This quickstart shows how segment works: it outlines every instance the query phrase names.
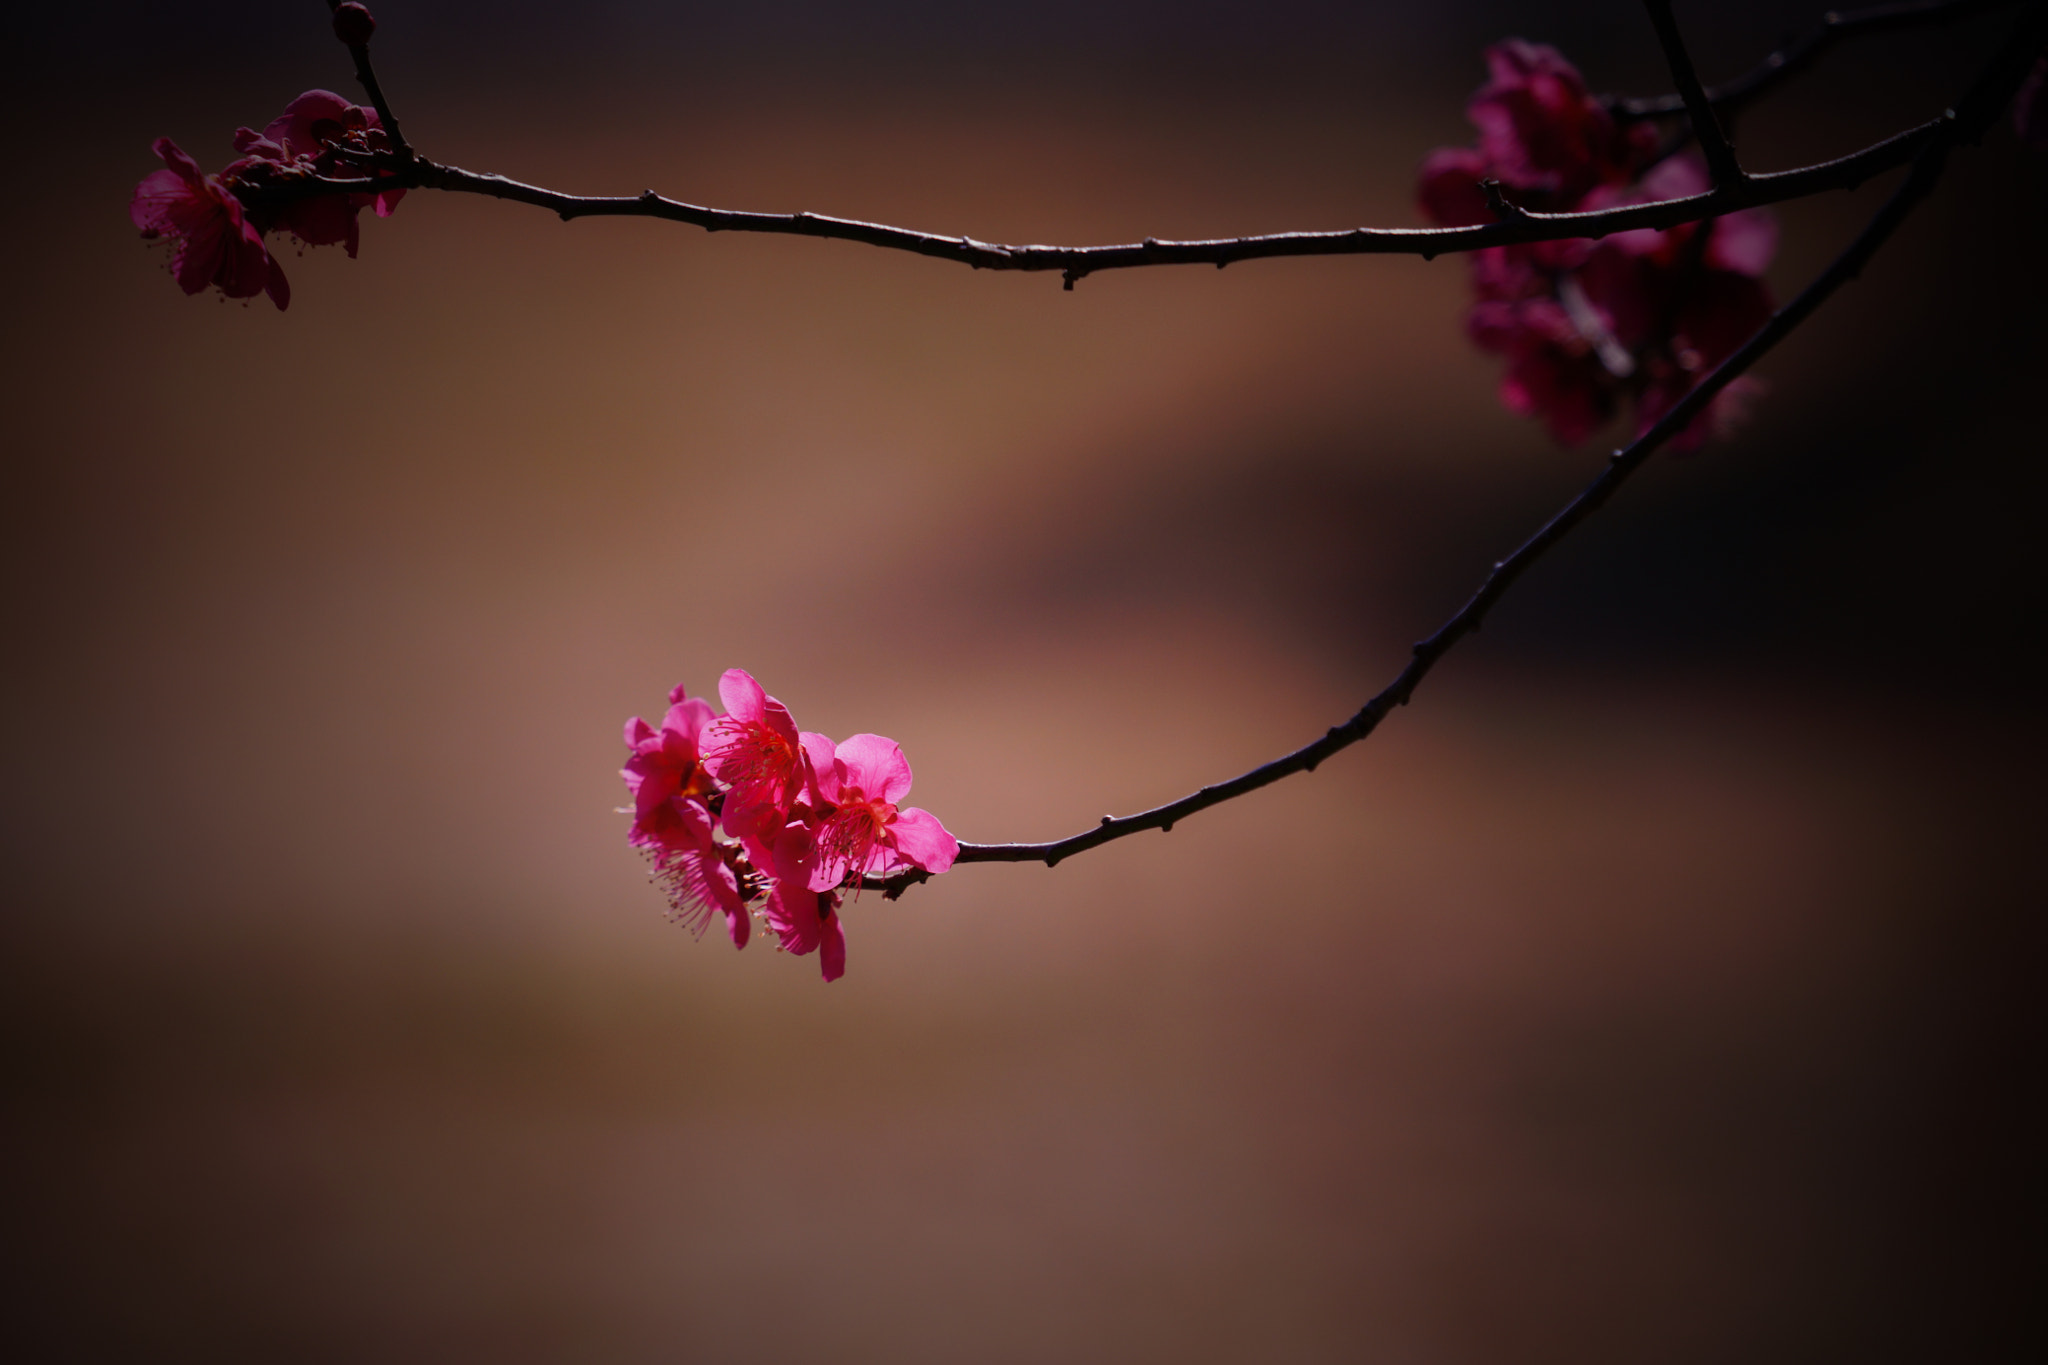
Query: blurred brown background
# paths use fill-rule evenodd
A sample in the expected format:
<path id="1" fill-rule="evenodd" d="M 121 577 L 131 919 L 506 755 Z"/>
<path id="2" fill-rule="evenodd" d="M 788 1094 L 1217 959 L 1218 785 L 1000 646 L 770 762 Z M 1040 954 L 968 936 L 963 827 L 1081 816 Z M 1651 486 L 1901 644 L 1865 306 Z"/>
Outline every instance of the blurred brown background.
<path id="1" fill-rule="evenodd" d="M 681 933 L 622 839 L 619 722 L 745 665 L 816 729 L 894 735 L 917 765 L 916 795 L 966 839 L 1050 838 L 1242 770 L 1346 717 L 1509 548 L 1597 466 L 1497 407 L 1494 366 L 1460 340 L 1463 263 L 1340 259 L 1097 276 L 1076 290 L 838 244 L 550 216 L 485 200 L 416 194 L 361 249 L 289 256 L 290 312 L 183 297 L 124 219 L 152 137 L 171 134 L 210 168 L 304 87 L 349 89 L 345 56 L 306 4 L 128 5 L 23 20 L 6 333 L 5 1264 L 11 1359 L 1571 1362 L 2004 1358 L 2022 1292 L 2038 1288 L 2039 630 L 2044 163 L 2001 128 L 1851 291 L 1764 365 L 1772 391 L 1739 439 L 1657 466 L 1526 583 L 1381 734 L 1312 776 L 1057 868 L 978 866 L 849 914 L 850 973 Z M 376 53 L 410 135 L 432 157 L 566 188 L 856 215 L 993 240 L 1096 241 L 1409 221 L 1412 166 L 1464 127 L 1482 45 L 1509 32 L 1560 43 L 1604 89 L 1664 84 L 1637 6 L 1318 6 L 385 4 Z M 1856 47 L 1742 129 L 1753 165 L 1813 160 L 1940 110 L 1997 24 Z M 1709 79 L 1740 70 L 1818 6 L 1684 7 Z M 1787 211 L 1778 289 L 1793 290 L 1878 202 L 1879 186 Z"/>

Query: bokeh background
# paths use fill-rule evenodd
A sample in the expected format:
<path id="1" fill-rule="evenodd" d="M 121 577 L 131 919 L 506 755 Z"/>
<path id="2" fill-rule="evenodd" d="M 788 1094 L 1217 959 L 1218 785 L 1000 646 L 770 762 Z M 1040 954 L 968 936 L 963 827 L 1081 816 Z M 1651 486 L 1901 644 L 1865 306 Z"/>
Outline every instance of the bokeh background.
<path id="1" fill-rule="evenodd" d="M 126 198 L 165 133 L 212 166 L 305 87 L 350 89 L 345 55 L 305 4 L 124 4 L 15 17 L 5 356 L 4 1255 L 10 1359 L 1577 1362 L 2005 1358 L 2024 1293 L 2039 1286 L 2040 515 L 2048 161 L 2000 128 L 1853 288 L 1763 366 L 1772 389 L 1739 439 L 1657 465 L 1525 583 L 1382 733 L 1306 778 L 1058 867 L 978 866 L 848 913 L 850 972 L 681 932 L 622 839 L 619 724 L 745 665 L 815 729 L 894 735 L 917 766 L 916 796 L 967 839 L 1051 838 L 1240 771 L 1346 717 L 1509 548 L 1597 467 L 1497 407 L 1493 363 L 1462 343 L 1463 263 L 1334 259 L 1056 279 L 980 273 L 844 244 L 724 235 L 416 193 L 361 248 L 288 255 L 290 312 L 185 298 L 125 221 Z M 566 188 L 856 215 L 992 240 L 1093 242 L 1407 221 L 1414 163 L 1458 140 L 1483 44 L 1510 33 L 1561 43 L 1601 89 L 1664 86 L 1648 26 L 1625 0 L 1578 4 L 383 4 L 376 53 L 410 135 L 432 157 Z M 1847 49 L 1742 127 L 1752 165 L 1796 165 L 1938 112 L 1997 34 L 1996 22 Z M 1710 80 L 1744 68 L 1818 5 L 1682 6 Z M 1877 203 L 1879 185 L 1787 210 L 1776 287 L 1793 290 Z"/>

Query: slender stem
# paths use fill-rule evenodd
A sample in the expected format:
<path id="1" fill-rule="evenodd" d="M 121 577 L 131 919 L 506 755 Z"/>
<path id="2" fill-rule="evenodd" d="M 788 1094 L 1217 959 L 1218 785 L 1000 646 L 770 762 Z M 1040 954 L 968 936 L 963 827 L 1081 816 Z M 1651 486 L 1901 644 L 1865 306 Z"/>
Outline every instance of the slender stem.
<path id="1" fill-rule="evenodd" d="M 1924 26 L 1945 26 L 2011 6 L 2020 0 L 1918 0 L 1851 11 L 1830 11 L 1817 28 L 1804 37 L 1773 52 L 1749 72 L 1707 92 L 1708 101 L 1715 108 L 1731 112 L 1749 104 L 1812 65 L 1838 42 L 1852 37 Z M 1609 106 L 1616 116 L 1626 121 L 1668 117 L 1689 111 L 1682 93 L 1656 97 L 1611 100 Z"/>
<path id="2" fill-rule="evenodd" d="M 1732 147 L 1699 80 L 1675 19 L 1670 0 L 1645 0 L 1645 6 L 1662 48 L 1697 141 L 1707 162 L 1714 183 L 1718 188 L 1738 185 L 1745 178 Z"/>
<path id="3" fill-rule="evenodd" d="M 348 44 L 358 82 L 364 89 L 378 114 L 381 125 L 391 144 L 394 155 L 402 162 L 412 162 L 416 155 L 404 137 L 397 120 L 375 74 L 367 44 Z M 327 0 L 330 13 L 338 9 L 342 0 Z"/>
<path id="4" fill-rule="evenodd" d="M 417 158 L 359 180 L 308 176 L 268 181 L 241 191 L 252 207 L 335 193 L 422 188 L 480 194 L 552 210 L 565 220 L 602 216 L 653 217 L 717 231 L 761 232 L 853 241 L 986 269 L 1061 273 L 1068 285 L 1097 271 L 1167 265 L 1207 264 L 1217 267 L 1259 258 L 1377 254 L 1435 256 L 1509 244 L 1600 236 L 1640 228 L 1666 229 L 1739 210 L 1849 188 L 1912 160 L 1943 128 L 1937 118 L 1838 159 L 1785 171 L 1750 175 L 1697 195 L 1593 211 L 1548 213 L 1520 210 L 1496 223 L 1446 228 L 1362 228 L 1195 240 L 1145 239 L 1142 243 L 1089 246 L 999 244 L 814 213 L 775 214 L 702 207 L 664 197 L 651 190 L 627 197 L 582 197 Z"/>
<path id="5" fill-rule="evenodd" d="M 1843 285 L 1854 279 L 1937 183 L 1953 146 L 1978 139 L 2009 103 L 2048 33 L 2048 4 L 2038 3 L 1913 161 L 1905 180 L 1842 253 L 1748 340 L 1630 445 L 1614 454 L 1600 474 L 1511 555 L 1495 564 L 1473 596 L 1431 636 L 1415 645 L 1407 666 L 1350 720 L 1288 755 L 1159 807 L 1127 817 L 1105 816 L 1096 828 L 1047 843 L 961 844 L 957 862 L 1044 862 L 1049 868 L 1069 856 L 1145 830 L 1169 831 L 1183 818 L 1297 773 L 1314 770 L 1324 759 L 1371 734 L 1396 706 L 1405 705 L 1436 663 L 1463 638 L 1477 630 L 1496 602 L 1544 553 L 1603 505 L 1667 441 L 1695 421 L 1719 393 L 1807 319 Z M 915 871 L 864 883 L 893 899 L 929 875 Z"/>

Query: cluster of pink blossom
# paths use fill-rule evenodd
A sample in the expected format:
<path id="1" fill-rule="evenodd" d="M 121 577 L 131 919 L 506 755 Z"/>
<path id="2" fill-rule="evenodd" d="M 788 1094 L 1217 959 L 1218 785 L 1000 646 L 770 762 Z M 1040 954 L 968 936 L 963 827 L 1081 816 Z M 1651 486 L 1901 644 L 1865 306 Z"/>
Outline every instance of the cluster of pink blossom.
<path id="1" fill-rule="evenodd" d="M 1466 322 L 1469 335 L 1481 349 L 1506 357 L 1501 398 L 1516 413 L 1541 419 L 1560 443 L 1584 440 L 1632 399 L 1638 431 L 1646 429 L 1769 318 L 1774 304 L 1760 277 L 1776 251 L 1776 221 L 1760 209 L 1663 230 L 1644 229 L 1616 234 L 1598 242 L 1582 239 L 1487 248 L 1471 254 L 1471 276 L 1476 298 Z M 1443 227 L 1494 222 L 1485 181 L 1519 209 L 1550 212 L 1596 210 L 1696 194 L 1710 188 L 1705 166 L 1692 151 L 1660 156 L 1656 131 L 1646 123 L 1621 124 L 1588 90 L 1578 71 L 1551 47 L 1510 39 L 1486 51 L 1489 80 L 1468 104 L 1468 117 L 1480 129 L 1477 147 L 1439 149 L 1422 164 L 1417 198 L 1425 215 Z M 1673 444 L 1691 449 L 1734 414 L 1750 381 L 1738 380 Z"/>
<path id="2" fill-rule="evenodd" d="M 303 93 L 260 133 L 244 127 L 236 131 L 233 143 L 240 157 L 217 174 L 203 174 L 194 160 L 167 137 L 158 139 L 152 148 L 167 166 L 141 180 L 130 203 L 131 219 L 145 237 L 173 243 L 172 274 L 188 295 L 216 285 L 229 298 L 245 298 L 266 292 L 280 310 L 289 304 L 289 285 L 264 239 L 265 232 L 280 229 L 307 245 L 341 244 L 353 259 L 359 243 L 358 212 L 369 206 L 378 217 L 388 217 L 405 192 L 400 188 L 374 193 L 321 194 L 288 200 L 271 209 L 248 208 L 236 191 L 258 189 L 312 176 L 360 179 L 363 160 L 389 148 L 377 113 L 324 89 Z"/>
<path id="3" fill-rule="evenodd" d="M 912 772 L 898 744 L 877 734 L 857 734 L 842 742 L 796 728 L 788 710 L 743 670 L 734 669 L 719 679 L 724 715 L 678 686 L 659 730 L 637 716 L 626 724 L 624 738 L 631 755 L 621 773 L 634 802 L 629 842 L 647 854 L 679 920 L 700 934 L 715 910 L 723 912 L 734 946 L 744 947 L 750 935 L 749 902 L 762 901 L 760 913 L 785 950 L 801 955 L 817 950 L 826 982 L 844 974 L 845 946 L 838 913 L 844 891 L 858 889 L 863 879 L 918 869 L 939 874 L 952 866 L 959 844 L 930 812 L 898 805 L 911 788 Z"/>

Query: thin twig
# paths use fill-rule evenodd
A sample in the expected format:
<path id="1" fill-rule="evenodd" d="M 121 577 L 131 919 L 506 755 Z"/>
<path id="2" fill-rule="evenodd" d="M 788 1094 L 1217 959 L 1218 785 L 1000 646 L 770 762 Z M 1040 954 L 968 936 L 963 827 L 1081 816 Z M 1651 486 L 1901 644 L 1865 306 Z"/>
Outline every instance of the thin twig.
<path id="1" fill-rule="evenodd" d="M 1707 162 L 1713 183 L 1718 187 L 1734 186 L 1744 178 L 1733 149 L 1700 82 L 1675 20 L 1670 0 L 1645 0 L 1645 6 L 1664 53 L 1696 139 Z"/>
<path id="2" fill-rule="evenodd" d="M 1096 828 L 1043 844 L 961 844 L 957 862 L 1043 862 L 1049 867 L 1072 855 L 1148 829 L 1171 830 L 1181 819 L 1299 772 L 1312 771 L 1326 758 L 1371 734 L 1396 706 L 1405 705 L 1435 664 L 1461 639 L 1477 630 L 1488 612 L 1515 581 L 1549 549 L 1593 513 L 1667 441 L 1692 423 L 1724 388 L 1806 320 L 1843 285 L 1856 277 L 1939 179 L 1951 148 L 1978 139 L 2009 103 L 2048 32 L 2048 4 L 2038 3 L 1915 159 L 1905 180 L 1841 254 L 1748 340 L 1630 445 L 1614 454 L 1599 475 L 1515 552 L 1494 565 L 1476 593 L 1434 634 L 1415 645 L 1407 666 L 1350 720 L 1286 756 L 1162 806 L 1132 816 L 1103 818 Z M 863 883 L 892 899 L 929 875 L 916 870 Z"/>
<path id="3" fill-rule="evenodd" d="M 1708 102 L 1717 109 L 1732 112 L 1750 104 L 1792 76 L 1809 67 L 1838 42 L 1847 38 L 1923 26 L 1945 26 L 2016 4 L 2019 0 L 1917 0 L 1845 12 L 1831 10 L 1812 33 L 1773 52 L 1748 73 L 1707 91 Z M 1620 119 L 1631 122 L 1677 115 L 1688 111 L 1682 93 L 1663 96 L 1609 100 L 1609 109 Z"/>
<path id="4" fill-rule="evenodd" d="M 1134 244 L 1083 246 L 999 244 L 814 213 L 774 214 L 711 208 L 672 200 L 649 190 L 631 197 L 581 197 L 417 158 L 358 180 L 302 176 L 273 178 L 243 191 L 253 207 L 322 195 L 422 188 L 481 194 L 552 210 L 565 220 L 602 216 L 652 217 L 718 231 L 764 232 L 852 241 L 959 263 L 978 269 L 1061 273 L 1067 285 L 1097 271 L 1166 265 L 1214 265 L 1264 258 L 1382 254 L 1417 255 L 1426 258 L 1502 245 L 1605 235 L 1640 228 L 1666 229 L 1744 209 L 1860 186 L 1865 180 L 1909 162 L 1939 133 L 1943 122 L 1937 118 L 1838 159 L 1780 172 L 1753 174 L 1697 195 L 1593 211 L 1550 213 L 1523 211 L 1496 223 L 1448 228 L 1369 228 L 1193 240 L 1148 239 Z"/>
<path id="5" fill-rule="evenodd" d="M 348 44 L 358 82 L 364 89 L 378 114 L 381 125 L 391 144 L 393 154 L 400 162 L 411 163 L 416 155 L 404 137 L 397 120 L 375 74 L 367 44 Z M 330 14 L 338 9 L 343 0 L 327 0 Z"/>

